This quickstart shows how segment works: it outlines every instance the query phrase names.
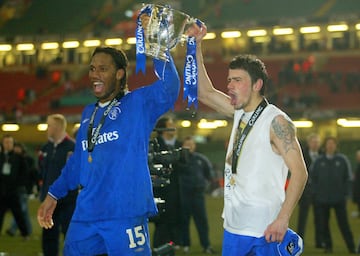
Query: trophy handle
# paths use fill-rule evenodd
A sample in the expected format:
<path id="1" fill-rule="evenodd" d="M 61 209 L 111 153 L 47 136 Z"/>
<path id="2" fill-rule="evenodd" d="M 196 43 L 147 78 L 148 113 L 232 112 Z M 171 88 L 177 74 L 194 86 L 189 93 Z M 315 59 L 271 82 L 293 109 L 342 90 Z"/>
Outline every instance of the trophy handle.
<path id="1" fill-rule="evenodd" d="M 182 45 L 187 41 L 189 36 L 186 34 L 186 30 L 191 26 L 195 24 L 199 26 L 200 27 L 202 26 L 203 22 L 198 19 L 193 17 L 189 17 L 187 23 L 185 27 L 184 32 L 181 36 L 181 38 L 179 40 Z"/>
<path id="2" fill-rule="evenodd" d="M 172 9 L 169 5 L 164 6 L 153 4 L 144 4 L 138 16 L 137 39 L 137 49 L 142 53 L 152 57 L 164 60 L 167 60 L 167 51 L 175 47 L 179 43 L 184 44 L 184 42 L 188 41 L 188 36 L 186 33 L 187 29 L 195 24 L 199 24 L 199 20 L 195 19 L 180 11 Z"/>

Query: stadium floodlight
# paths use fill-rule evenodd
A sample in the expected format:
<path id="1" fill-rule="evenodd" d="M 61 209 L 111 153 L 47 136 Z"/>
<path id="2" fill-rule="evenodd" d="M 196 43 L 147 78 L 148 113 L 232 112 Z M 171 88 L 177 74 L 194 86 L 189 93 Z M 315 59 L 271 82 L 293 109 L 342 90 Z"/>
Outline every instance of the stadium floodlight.
<path id="1" fill-rule="evenodd" d="M 100 45 L 101 44 L 100 40 L 96 39 L 93 39 L 89 40 L 85 40 L 83 43 L 84 46 L 87 47 L 96 47 Z"/>
<path id="2" fill-rule="evenodd" d="M 304 34 L 315 33 L 319 33 L 321 30 L 320 26 L 304 26 L 306 27 L 301 27 L 300 29 L 300 33 Z"/>
<path id="3" fill-rule="evenodd" d="M 41 44 L 41 49 L 45 50 L 49 50 L 58 49 L 59 47 L 59 43 L 55 42 L 46 42 Z"/>
<path id="4" fill-rule="evenodd" d="M 11 51 L 12 50 L 12 46 L 9 44 L 0 44 L 0 52 L 4 52 Z"/>
<path id="5" fill-rule="evenodd" d="M 128 43 L 126 44 L 132 44 L 130 45 L 136 44 L 136 38 L 134 37 L 129 37 L 126 42 Z"/>
<path id="6" fill-rule="evenodd" d="M 330 32 L 339 32 L 346 31 L 350 28 L 348 28 L 348 25 L 344 24 L 335 24 L 333 25 L 329 25 L 327 26 L 327 30 Z"/>
<path id="7" fill-rule="evenodd" d="M 247 35 L 248 37 L 252 37 L 265 36 L 267 35 L 267 31 L 264 29 L 258 29 L 256 30 L 248 30 Z"/>
<path id="8" fill-rule="evenodd" d="M 241 37 L 241 32 L 239 31 L 224 31 L 221 33 L 221 37 L 225 39 L 226 38 L 236 38 Z"/>
<path id="9" fill-rule="evenodd" d="M 228 124 L 229 123 L 225 120 L 216 120 L 210 121 L 205 119 L 201 119 L 197 125 L 198 128 L 201 129 L 216 129 L 222 127 L 226 127 Z"/>
<path id="10" fill-rule="evenodd" d="M 75 40 L 73 41 L 67 41 L 63 42 L 62 47 L 65 48 L 78 48 L 80 44 L 79 41 L 75 41 Z"/>
<path id="11" fill-rule="evenodd" d="M 295 126 L 295 127 L 300 128 L 309 128 L 313 127 L 313 122 L 309 120 L 294 120 L 293 122 Z"/>
<path id="12" fill-rule="evenodd" d="M 30 43 L 20 43 L 22 44 L 18 44 L 16 47 L 17 50 L 20 51 L 30 51 L 34 49 L 34 44 Z"/>
<path id="13" fill-rule="evenodd" d="M 183 120 L 182 122 L 181 120 L 181 127 L 186 128 L 190 127 L 191 125 L 191 121 L 187 120 Z"/>
<path id="14" fill-rule="evenodd" d="M 340 126 L 349 128 L 347 127 L 360 127 L 360 119 L 341 118 L 340 118 L 338 119 L 337 120 L 337 124 Z"/>
<path id="15" fill-rule="evenodd" d="M 274 28 L 273 30 L 273 34 L 276 35 L 290 35 L 294 33 L 294 32 L 293 28 Z"/>
<path id="16" fill-rule="evenodd" d="M 19 131 L 20 130 L 20 126 L 17 124 L 12 124 L 8 123 L 10 124 L 3 124 L 2 127 L 2 131 L 7 132 Z"/>
<path id="17" fill-rule="evenodd" d="M 108 46 L 117 45 L 121 45 L 123 42 L 124 41 L 120 38 L 109 38 L 104 41 L 105 45 L 110 45 Z"/>
<path id="18" fill-rule="evenodd" d="M 48 127 L 49 126 L 45 123 L 41 123 L 37 125 L 37 130 L 40 131 L 46 131 Z"/>
<path id="19" fill-rule="evenodd" d="M 209 40 L 214 39 L 216 38 L 216 34 L 212 32 L 208 32 L 210 33 L 207 33 L 203 39 L 205 40 Z"/>

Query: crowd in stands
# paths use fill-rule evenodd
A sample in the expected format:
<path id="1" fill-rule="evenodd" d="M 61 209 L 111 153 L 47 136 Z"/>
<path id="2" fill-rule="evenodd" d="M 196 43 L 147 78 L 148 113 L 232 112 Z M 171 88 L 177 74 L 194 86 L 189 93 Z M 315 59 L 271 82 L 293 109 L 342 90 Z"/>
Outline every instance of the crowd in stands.
<path id="1" fill-rule="evenodd" d="M 327 67 L 314 69 L 314 56 L 303 58 L 295 58 L 289 57 L 282 66 L 280 70 L 275 70 L 270 74 L 273 79 L 270 95 L 274 103 L 281 105 L 289 109 L 304 110 L 315 107 L 321 107 L 327 96 L 325 92 L 347 94 L 358 93 L 360 89 L 360 76 L 358 70 L 334 70 Z M 28 110 L 44 109 L 44 101 L 48 101 L 46 108 L 57 108 L 61 107 L 60 99 L 72 95 L 80 90 L 87 90 L 86 82 L 73 81 L 66 72 L 55 71 L 49 74 L 44 66 L 39 65 L 36 69 L 36 76 L 45 79 L 50 75 L 48 84 L 41 91 L 33 88 L 33 84 L 23 84 L 17 91 L 16 102 L 4 103 L 0 107 L 4 119 L 9 119 L 20 121 L 23 115 L 27 114 Z M 95 33 L 112 30 L 121 35 L 127 28 L 133 37 L 136 15 L 136 10 L 143 1 L 129 1 L 125 2 L 117 0 L 111 1 L 97 1 L 85 11 L 87 23 L 78 31 Z M 202 1 L 197 2 L 189 1 L 174 1 L 168 2 L 174 7 L 192 15 L 199 12 L 199 18 L 205 18 L 208 26 L 217 27 L 216 22 L 221 22 L 231 25 L 231 17 L 236 21 L 248 18 L 250 8 L 256 8 L 259 2 L 249 0 L 237 1 L 241 8 L 237 11 L 236 17 L 232 17 L 235 1 L 219 1 L 215 0 L 210 2 Z M 246 52 L 252 53 L 262 56 L 263 54 L 274 55 L 294 53 L 291 44 L 287 41 L 273 36 L 266 46 L 250 38 L 245 48 L 240 44 L 230 44 L 216 50 L 209 48 L 205 55 L 206 60 L 214 62 L 220 61 L 227 57 Z M 327 1 L 320 1 L 316 3 L 302 3 L 304 9 L 295 10 L 292 14 L 286 13 L 280 8 L 274 11 L 273 15 L 280 13 L 285 16 L 296 16 L 303 15 L 308 16 L 323 5 Z M 29 0 L 5 0 L 0 2 L 0 8 L 11 7 L 24 10 L 28 7 L 32 6 L 32 12 L 39 11 L 39 3 Z M 306 42 L 305 38 L 299 38 L 299 46 L 301 51 L 325 51 L 327 46 L 323 40 L 314 40 L 310 43 Z M 332 40 L 333 49 L 340 51 L 350 48 L 350 37 L 347 31 L 342 38 L 336 38 Z M 61 56 L 62 52 L 50 65 L 66 65 L 76 59 L 75 55 L 67 59 L 68 63 Z M 134 63 L 136 56 L 134 46 L 126 52 L 130 61 Z M 132 17 L 127 17 L 121 12 L 124 8 L 135 11 Z M 336 3 L 329 7 L 329 14 L 336 11 Z M 40 29 L 46 34 L 52 32 L 45 27 Z M 268 19 L 267 15 L 261 18 L 262 13 L 258 13 L 258 19 Z M 131 27 L 117 26 L 123 22 Z M 38 101 L 42 101 L 41 107 L 36 108 Z M 207 21 L 209 16 L 219 19 Z M 352 47 L 359 47 L 358 39 Z M 342 9 L 352 10 L 349 6 L 343 6 Z M 62 90 L 55 90 L 54 87 L 62 87 Z M 47 94 L 46 99 L 41 96 Z M 250 21 L 244 23 L 251 25 Z M 272 66 L 271 62 L 266 66 Z M 42 25 L 47 26 L 46 22 Z"/>
<path id="2" fill-rule="evenodd" d="M 321 107 L 323 103 L 327 100 L 327 95 L 347 95 L 360 93 L 360 72 L 330 71 L 326 69 L 314 71 L 314 56 L 309 56 L 308 58 L 297 60 L 299 59 L 291 59 L 283 65 L 278 74 L 278 92 L 284 92 L 279 103 L 288 109 L 306 110 L 316 107 Z M 350 109 L 356 107 L 349 102 L 348 107 Z"/>
<path id="3" fill-rule="evenodd" d="M 274 103 L 284 107 L 290 111 L 307 111 L 317 108 L 323 109 L 329 105 L 324 104 L 331 95 L 339 96 L 340 100 L 349 96 L 349 101 L 344 103 L 346 108 L 353 111 L 356 107 L 356 102 L 353 102 L 352 97 L 360 94 L 360 73 L 355 70 L 346 71 L 342 70 L 336 71 L 330 70 L 326 64 L 322 69 L 316 66 L 314 58 L 311 54 L 309 57 L 301 59 L 291 57 L 284 61 L 276 68 L 270 69 L 271 84 L 267 93 L 270 100 Z M 12 100 L 6 97 L 0 107 L 3 120 L 14 121 L 21 122 L 23 116 L 32 113 L 37 110 L 48 112 L 71 106 L 73 101 L 77 106 L 87 101 L 84 99 L 92 96 L 88 93 L 88 84 L 86 79 L 81 78 L 74 81 L 72 71 L 57 71 L 49 72 L 45 71 L 40 74 L 36 72 L 37 79 L 26 83 L 23 81 L 29 81 L 29 74 L 18 80 L 20 85 L 14 85 L 18 81 L 12 80 L 6 83 L 6 78 L 2 78 L 5 84 L 13 84 L 13 88 L 17 88 L 13 93 Z M 218 69 L 216 63 L 221 57 L 217 56 L 215 60 L 209 57 L 213 71 Z M 80 95 L 85 101 L 76 101 L 70 100 L 71 96 Z M 143 84 L 136 82 L 136 79 L 143 79 L 143 77 L 131 76 L 132 84 Z M 225 74 L 216 73 L 214 79 L 221 79 Z M 268 67 L 273 67 L 273 61 L 270 59 L 267 64 Z M 1 87 L 0 90 L 8 90 L 8 87 Z M 35 86 L 41 82 L 41 87 Z M 62 102 L 67 103 L 62 107 Z M 220 81 L 218 84 L 226 84 Z M 4 92 L 4 96 L 10 94 Z M 80 111 L 77 107 L 75 111 Z M 332 105 L 333 108 L 338 106 Z"/>

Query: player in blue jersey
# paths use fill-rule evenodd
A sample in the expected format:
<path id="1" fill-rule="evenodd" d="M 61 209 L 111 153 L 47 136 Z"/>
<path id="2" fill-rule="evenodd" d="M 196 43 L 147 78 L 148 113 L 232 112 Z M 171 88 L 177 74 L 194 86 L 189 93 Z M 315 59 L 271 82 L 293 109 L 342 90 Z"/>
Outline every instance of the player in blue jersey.
<path id="1" fill-rule="evenodd" d="M 173 107 L 179 93 L 180 81 L 173 61 L 170 56 L 170 62 L 154 59 L 154 69 L 159 78 L 153 84 L 128 92 L 127 77 L 128 60 L 124 52 L 110 47 L 100 47 L 95 49 L 91 59 L 89 76 L 93 92 L 98 101 L 85 107 L 76 139 L 76 144 L 74 152 L 65 165 L 59 178 L 53 183 L 45 200 L 38 209 L 38 223 L 45 228 L 51 228 L 53 224 L 52 217 L 58 199 L 62 198 L 71 190 L 81 186 L 81 190 L 78 196 L 76 208 L 67 233 L 64 246 L 64 255 L 68 256 L 91 255 L 151 255 L 148 227 L 148 218 L 158 213 L 153 196 L 151 180 L 148 167 L 148 147 L 150 135 L 159 117 Z"/>

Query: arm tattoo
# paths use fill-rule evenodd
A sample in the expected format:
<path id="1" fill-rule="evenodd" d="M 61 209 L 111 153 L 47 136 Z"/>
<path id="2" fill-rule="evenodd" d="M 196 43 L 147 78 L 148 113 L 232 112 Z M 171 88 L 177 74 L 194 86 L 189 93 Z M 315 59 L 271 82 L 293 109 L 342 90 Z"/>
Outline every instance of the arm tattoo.
<path id="1" fill-rule="evenodd" d="M 271 125 L 273 129 L 275 134 L 282 142 L 286 153 L 292 149 L 294 149 L 295 133 L 295 128 L 293 124 L 289 121 L 285 119 L 286 120 L 282 120 L 278 118 L 274 118 Z"/>

